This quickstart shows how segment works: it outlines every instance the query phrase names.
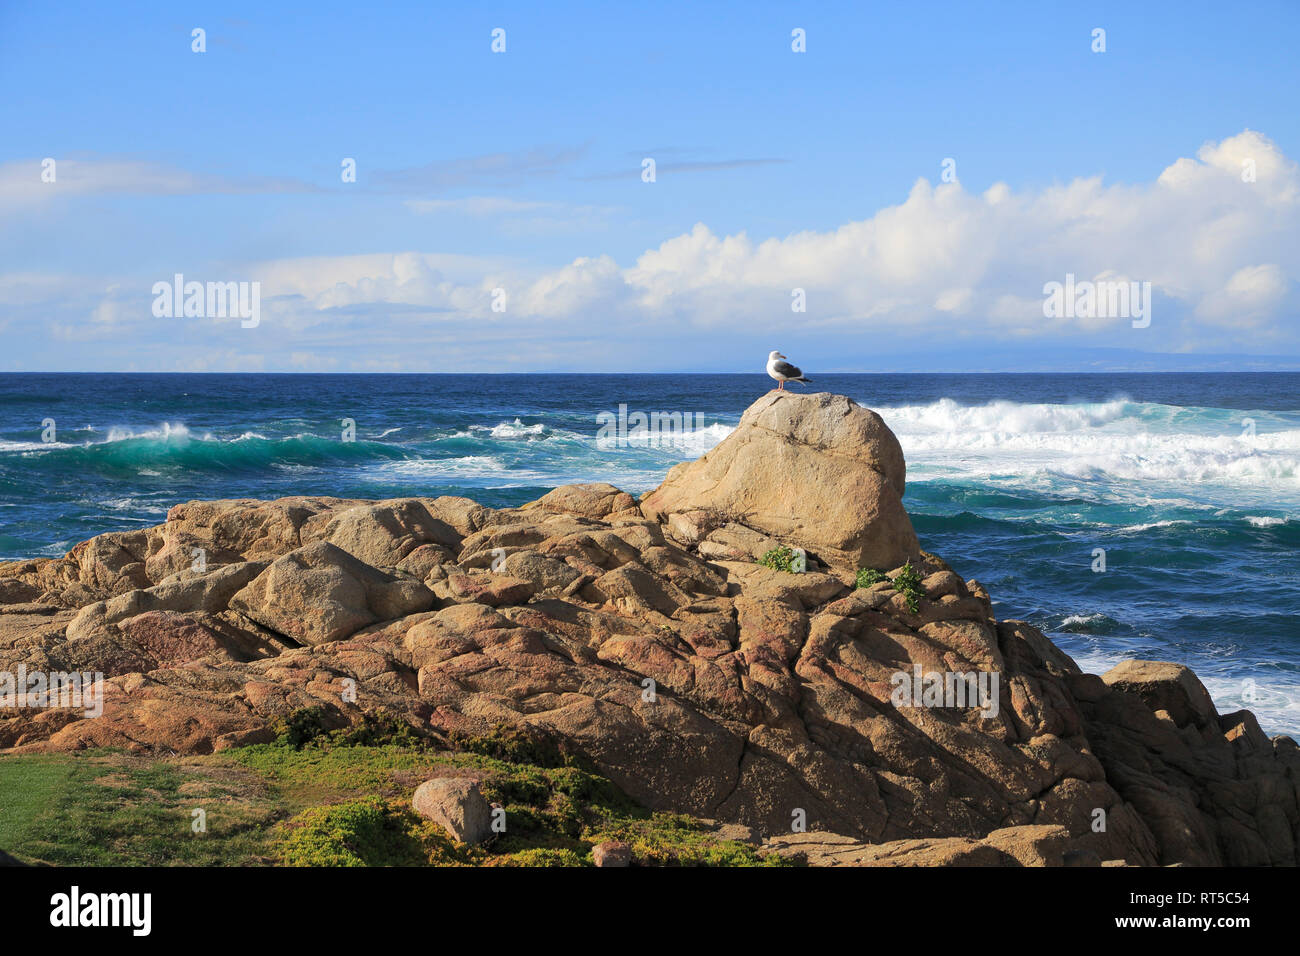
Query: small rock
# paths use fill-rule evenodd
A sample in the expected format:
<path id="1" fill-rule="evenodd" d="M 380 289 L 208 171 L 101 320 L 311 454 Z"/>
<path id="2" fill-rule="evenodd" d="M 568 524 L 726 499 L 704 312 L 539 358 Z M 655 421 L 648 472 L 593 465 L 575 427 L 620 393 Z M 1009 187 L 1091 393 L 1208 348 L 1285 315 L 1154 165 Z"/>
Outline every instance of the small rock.
<path id="1" fill-rule="evenodd" d="M 624 841 L 605 841 L 595 846 L 592 852 L 596 867 L 629 867 L 632 857 L 632 846 Z"/>
<path id="2" fill-rule="evenodd" d="M 457 841 L 471 845 L 481 843 L 491 835 L 492 807 L 481 793 L 476 780 L 466 777 L 433 778 L 420 785 L 413 796 L 413 807 L 418 813 L 443 827 Z"/>

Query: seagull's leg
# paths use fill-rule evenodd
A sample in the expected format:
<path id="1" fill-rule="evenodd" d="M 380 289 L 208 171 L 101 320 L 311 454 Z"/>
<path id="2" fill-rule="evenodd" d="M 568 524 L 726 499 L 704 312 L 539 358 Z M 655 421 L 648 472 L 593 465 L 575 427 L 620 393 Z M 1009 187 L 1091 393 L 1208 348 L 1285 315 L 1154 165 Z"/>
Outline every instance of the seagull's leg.
<path id="1" fill-rule="evenodd" d="M 779 380 L 778 385 L 778 390 L 784 390 L 784 382 L 783 380 Z"/>

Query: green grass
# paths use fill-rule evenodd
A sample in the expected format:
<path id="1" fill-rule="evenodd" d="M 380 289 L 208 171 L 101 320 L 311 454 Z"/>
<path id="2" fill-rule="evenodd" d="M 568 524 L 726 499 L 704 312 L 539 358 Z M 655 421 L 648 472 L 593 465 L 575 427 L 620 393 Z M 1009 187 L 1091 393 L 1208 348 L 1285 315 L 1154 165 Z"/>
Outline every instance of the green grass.
<path id="1" fill-rule="evenodd" d="M 8 849 L 25 840 L 40 812 L 53 801 L 65 786 L 73 767 L 65 758 L 27 757 L 0 757 L 0 849 Z"/>
<path id="2" fill-rule="evenodd" d="M 39 757 L 13 756 L 0 758 L 0 802 L 26 804 L 31 798 L 25 789 L 30 775 L 25 765 L 35 760 L 47 765 L 45 781 L 54 781 L 39 792 L 39 806 L 28 812 L 20 830 L 4 849 L 22 860 L 60 865 L 208 865 L 229 862 L 255 862 L 266 841 L 265 837 L 280 815 L 263 786 L 254 777 L 206 765 L 176 761 L 150 761 L 109 751 L 82 755 Z M 202 809 L 206 815 L 206 832 L 193 832 L 193 810 Z"/>
<path id="3" fill-rule="evenodd" d="M 545 741 L 508 733 L 452 741 L 457 750 L 440 749 L 393 723 L 379 723 L 351 731 L 328 730 L 307 713 L 286 721 L 278 741 L 194 757 L 150 759 L 105 750 L 70 755 L 0 757 L 0 846 L 22 860 L 60 865 L 229 865 L 394 866 L 421 865 L 590 866 L 593 844 L 609 838 L 631 842 L 636 862 L 643 865 L 789 865 L 776 856 L 762 856 L 746 844 L 721 840 L 687 816 L 649 812 L 580 760 Z M 410 808 L 414 789 L 424 780 L 448 771 L 477 774 L 484 797 L 505 809 L 506 830 L 477 848 L 461 845 Z M 207 833 L 190 831 L 194 808 L 206 811 Z"/>

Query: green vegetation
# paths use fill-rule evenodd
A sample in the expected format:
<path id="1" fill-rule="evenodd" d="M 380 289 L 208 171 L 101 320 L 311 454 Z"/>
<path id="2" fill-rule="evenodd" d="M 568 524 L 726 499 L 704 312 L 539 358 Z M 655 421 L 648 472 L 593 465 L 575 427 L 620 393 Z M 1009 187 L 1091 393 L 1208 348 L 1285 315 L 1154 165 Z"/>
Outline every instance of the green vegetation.
<path id="1" fill-rule="evenodd" d="M 909 611 L 916 614 L 919 609 L 919 599 L 924 596 L 921 573 L 912 566 L 909 559 L 891 580 L 884 571 L 873 568 L 862 568 L 856 574 L 856 588 L 867 588 L 880 583 L 887 583 L 902 594 L 906 601 Z"/>
<path id="2" fill-rule="evenodd" d="M 921 584 L 922 579 L 919 571 L 912 566 L 909 559 L 893 578 L 894 587 L 905 596 L 909 610 L 913 613 L 918 613 L 919 599 L 925 594 Z"/>
<path id="3" fill-rule="evenodd" d="M 387 804 L 373 797 L 308 809 L 289 821 L 279 845 L 282 862 L 290 866 L 393 866 L 418 865 L 429 861 L 429 855 L 419 837 L 421 819 L 411 810 Z"/>
<path id="4" fill-rule="evenodd" d="M 451 739 L 448 746 L 423 737 L 401 720 L 380 715 L 353 729 L 330 728 L 328 713 L 304 709 L 283 720 L 275 743 L 245 746 L 203 756 L 150 759 L 104 750 L 69 755 L 0 757 L 0 846 L 22 860 L 60 865 L 240 865 L 363 866 L 390 865 L 591 866 L 591 847 L 608 838 L 628 841 L 638 865 L 791 865 L 780 857 L 761 855 L 747 844 L 723 840 L 690 817 L 647 810 L 554 741 L 513 731 Z M 506 831 L 478 848 L 461 845 L 410 808 L 413 791 L 424 780 L 448 771 L 474 771 L 486 799 L 506 809 Z M 195 809 L 204 810 L 206 832 L 192 830 Z"/>
<path id="5" fill-rule="evenodd" d="M 0 757 L 0 849 L 11 847 L 26 839 L 40 811 L 52 801 L 57 793 L 66 785 L 71 769 L 66 760 L 32 756 L 20 759 Z"/>
<path id="6" fill-rule="evenodd" d="M 111 750 L 74 755 L 0 757 L 0 801 L 7 809 L 26 802 L 24 789 L 31 780 L 31 767 L 39 763 L 56 783 L 40 791 L 38 808 L 17 814 L 19 832 L 5 836 L 4 849 L 22 860 L 60 865 L 206 865 L 255 862 L 264 849 L 263 835 L 279 814 L 260 780 L 209 761 L 144 760 Z M 207 832 L 195 833 L 192 828 L 196 808 L 205 811 Z"/>
<path id="7" fill-rule="evenodd" d="M 856 577 L 856 588 L 868 588 L 878 583 L 890 581 L 884 572 L 874 568 L 863 568 L 858 571 Z"/>
<path id="8" fill-rule="evenodd" d="M 790 573 L 798 573 L 803 570 L 804 559 L 802 554 L 787 546 L 781 545 L 766 552 L 758 563 L 765 567 Z"/>

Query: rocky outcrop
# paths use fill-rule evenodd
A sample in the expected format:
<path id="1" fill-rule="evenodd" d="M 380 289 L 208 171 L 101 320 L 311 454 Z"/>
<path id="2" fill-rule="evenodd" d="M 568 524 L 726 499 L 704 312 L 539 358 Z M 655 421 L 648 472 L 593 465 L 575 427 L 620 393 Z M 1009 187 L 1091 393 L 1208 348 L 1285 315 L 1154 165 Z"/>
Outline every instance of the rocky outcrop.
<path id="1" fill-rule="evenodd" d="M 700 459 L 674 466 L 661 486 L 644 498 L 641 509 L 652 518 L 696 524 L 698 511 L 734 518 L 735 522 L 801 547 L 829 566 L 853 570 L 863 567 L 893 568 L 918 555 L 919 545 L 902 503 L 905 486 L 905 462 L 896 438 L 878 415 L 845 397 L 826 393 L 800 394 L 778 390 L 755 402 L 745 413 L 734 433 Z"/>
<path id="2" fill-rule="evenodd" d="M 139 753 L 201 753 L 270 738 L 273 722 L 307 706 L 321 709 L 340 726 L 382 710 L 435 738 L 509 730 L 563 743 L 647 806 L 711 818 L 779 851 L 829 865 L 1294 864 L 1300 835 L 1300 753 L 1288 737 L 1266 738 L 1248 712 L 1220 716 L 1194 675 L 1174 665 L 1130 662 L 1101 677 L 1085 674 L 1031 624 L 996 619 L 986 590 L 919 549 L 900 503 L 904 470 L 896 442 L 876 416 L 838 396 L 766 396 L 747 412 L 741 430 L 703 461 L 680 467 L 640 502 L 608 485 L 566 486 L 525 507 L 491 510 L 461 498 L 409 498 L 375 502 L 310 497 L 179 504 L 161 527 L 92 539 L 60 559 L 0 564 L 0 670 L 100 670 L 105 676 L 100 717 L 69 708 L 0 708 L 0 747 L 27 753 L 112 745 Z M 857 566 L 881 566 L 895 576 L 908 560 L 922 577 L 911 598 L 886 581 L 856 589 Z M 811 560 L 803 574 L 761 567 L 755 559 L 779 544 L 806 548 Z"/>
<path id="3" fill-rule="evenodd" d="M 262 572 L 228 600 L 231 608 L 257 623 L 302 645 L 334 642 L 376 622 L 398 618 L 431 608 L 434 594 L 420 582 L 387 575 L 327 541 L 322 541 L 294 550 L 272 562 Z"/>
<path id="4" fill-rule="evenodd" d="M 842 835 L 821 832 L 784 835 L 764 840 L 764 849 L 816 866 L 875 866 L 1042 867 L 1067 865 L 1066 848 L 1070 842 L 1070 833 L 1065 827 L 1028 825 L 996 830 L 981 838 L 946 838 L 903 840 L 877 844 L 867 843 Z"/>
<path id="5" fill-rule="evenodd" d="M 1087 674 L 1076 679 L 1076 694 L 1089 736 L 1112 785 L 1141 815 L 1157 840 L 1159 863 L 1222 866 L 1294 865 L 1297 860 L 1296 796 L 1300 772 L 1300 752 L 1291 737 L 1267 738 L 1249 710 L 1219 716 L 1205 688 L 1190 670 L 1176 664 L 1129 660 L 1096 679 Z"/>

